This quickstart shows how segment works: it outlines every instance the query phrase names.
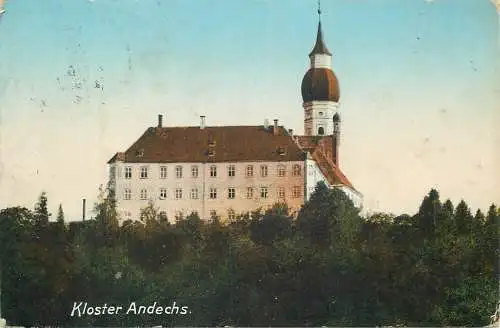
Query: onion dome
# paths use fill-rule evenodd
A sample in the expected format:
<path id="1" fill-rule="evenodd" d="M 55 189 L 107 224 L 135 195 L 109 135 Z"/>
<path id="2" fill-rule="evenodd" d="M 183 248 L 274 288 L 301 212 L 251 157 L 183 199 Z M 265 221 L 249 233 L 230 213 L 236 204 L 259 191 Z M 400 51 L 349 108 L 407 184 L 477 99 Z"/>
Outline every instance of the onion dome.
<path id="1" fill-rule="evenodd" d="M 312 101 L 329 101 L 338 102 L 340 97 L 339 81 L 331 69 L 325 68 L 310 68 L 306 73 L 302 81 L 301 89 L 302 97 L 304 103 Z"/>
<path id="2" fill-rule="evenodd" d="M 306 73 L 302 81 L 301 90 L 303 101 L 304 103 L 314 101 L 327 101 L 338 102 L 340 97 L 339 83 L 337 78 L 331 68 L 331 54 L 327 48 L 323 39 L 323 35 L 321 25 L 321 20 L 319 20 L 317 34 L 316 43 L 309 56 L 311 60 L 311 68 Z M 320 9 L 317 14 L 321 14 Z"/>

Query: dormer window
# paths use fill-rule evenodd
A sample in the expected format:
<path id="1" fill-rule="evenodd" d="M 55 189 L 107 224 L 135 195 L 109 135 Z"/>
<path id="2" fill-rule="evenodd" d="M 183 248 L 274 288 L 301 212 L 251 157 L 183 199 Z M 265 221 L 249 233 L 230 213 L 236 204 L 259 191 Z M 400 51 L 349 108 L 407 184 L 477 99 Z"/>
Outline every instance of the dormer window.
<path id="1" fill-rule="evenodd" d="M 139 157 L 143 157 L 144 155 L 144 149 L 140 149 L 136 152 L 136 156 Z"/>
<path id="2" fill-rule="evenodd" d="M 214 157 L 215 155 L 215 150 L 209 150 L 208 153 L 209 158 L 210 157 Z"/>
<path id="3" fill-rule="evenodd" d="M 208 146 L 210 147 L 214 147 L 216 144 L 215 140 L 211 139 L 210 141 L 209 139 Z"/>
<path id="4" fill-rule="evenodd" d="M 284 156 L 286 153 L 285 148 L 281 147 L 279 147 L 278 150 L 278 154 L 282 156 Z"/>

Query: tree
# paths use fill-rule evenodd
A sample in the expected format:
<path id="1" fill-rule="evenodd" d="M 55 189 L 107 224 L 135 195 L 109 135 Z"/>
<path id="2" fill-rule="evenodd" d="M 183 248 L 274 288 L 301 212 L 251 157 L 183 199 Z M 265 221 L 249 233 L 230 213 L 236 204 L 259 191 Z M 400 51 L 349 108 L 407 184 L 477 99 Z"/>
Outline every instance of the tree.
<path id="1" fill-rule="evenodd" d="M 284 239 L 290 236 L 292 225 L 292 218 L 289 214 L 289 210 L 286 204 L 282 204 L 278 203 L 266 211 L 264 215 L 259 214 L 251 218 L 249 229 L 250 227 L 251 238 L 254 242 L 265 245 L 271 245 L 273 242 Z"/>
<path id="2" fill-rule="evenodd" d="M 457 206 L 455 212 L 455 220 L 459 234 L 465 234 L 471 230 L 472 226 L 472 222 L 473 218 L 470 210 L 468 206 L 465 202 L 464 200 L 461 200 Z"/>
<path id="3" fill-rule="evenodd" d="M 359 211 L 354 205 L 347 195 L 342 190 L 335 188 L 330 190 L 323 182 L 319 182 L 309 201 L 305 203 L 299 213 L 297 220 L 297 227 L 301 234 L 313 244 L 323 247 L 330 247 L 334 237 L 338 237 L 342 229 L 346 238 L 349 230 L 348 226 L 352 224 L 359 225 L 361 222 L 359 215 Z"/>
<path id="4" fill-rule="evenodd" d="M 331 192 L 324 183 L 318 183 L 308 202 L 306 202 L 300 211 L 297 220 L 297 228 L 311 243 L 325 247 L 329 245 L 331 241 L 331 237 L 330 228 L 337 223 L 331 220 L 333 215 L 334 201 Z"/>
<path id="5" fill-rule="evenodd" d="M 112 246 L 116 244 L 117 242 L 119 227 L 119 220 L 116 208 L 116 201 L 113 189 L 108 186 L 105 190 L 100 185 L 99 191 L 98 200 L 94 205 L 93 211 L 95 215 L 94 224 L 95 231 L 94 235 L 95 246 L 99 247 L 103 245 Z"/>
<path id="6" fill-rule="evenodd" d="M 441 205 L 438 191 L 432 188 L 426 197 L 425 197 L 420 206 L 418 213 L 416 217 L 418 226 L 421 230 L 425 236 L 429 237 L 434 231 L 438 223 L 437 222 L 438 216 L 441 209 Z"/>
<path id="7" fill-rule="evenodd" d="M 159 208 L 155 206 L 154 202 L 151 200 L 149 200 L 147 206 L 141 209 L 140 214 L 140 220 L 146 224 L 147 225 L 152 223 L 153 222 L 157 222 L 159 217 Z"/>
<path id="8" fill-rule="evenodd" d="M 47 195 L 45 191 L 43 191 L 40 195 L 38 201 L 35 206 L 34 218 L 37 225 L 40 226 L 46 226 L 48 223 L 51 215 L 48 211 L 47 202 Z"/>
<path id="9" fill-rule="evenodd" d="M 62 223 L 64 223 L 64 214 L 62 206 L 62 204 L 60 204 L 58 208 L 57 218 L 57 222 Z"/>

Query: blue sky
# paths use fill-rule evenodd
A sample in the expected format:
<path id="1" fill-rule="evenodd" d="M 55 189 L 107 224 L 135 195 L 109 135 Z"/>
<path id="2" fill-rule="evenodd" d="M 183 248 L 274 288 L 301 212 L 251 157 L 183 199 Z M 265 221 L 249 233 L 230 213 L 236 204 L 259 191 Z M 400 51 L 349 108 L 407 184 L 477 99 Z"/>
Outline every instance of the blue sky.
<path id="1" fill-rule="evenodd" d="M 281 123 L 299 133 L 303 131 L 300 82 L 309 65 L 307 56 L 314 43 L 317 26 L 316 0 L 233 1 L 171 0 L 9 0 L 0 23 L 0 207 L 22 204 L 31 208 L 41 190 L 48 191 L 51 210 L 61 202 L 69 216 L 79 217 L 81 197 L 95 200 L 98 186 L 106 180 L 106 161 L 117 151 L 123 151 L 149 126 L 155 125 L 157 114 L 164 114 L 167 125 L 198 125 L 199 115 L 206 115 L 208 125 L 262 124 L 265 118 L 279 118 Z M 325 41 L 333 56 L 333 68 L 340 81 L 343 128 L 341 167 L 365 197 L 365 207 L 371 211 L 413 212 L 426 192 L 434 186 L 457 203 L 462 197 L 474 207 L 486 208 L 490 202 L 500 202 L 500 160 L 497 148 L 500 141 L 500 59 L 499 17 L 489 0 L 329 0 L 322 3 Z"/>

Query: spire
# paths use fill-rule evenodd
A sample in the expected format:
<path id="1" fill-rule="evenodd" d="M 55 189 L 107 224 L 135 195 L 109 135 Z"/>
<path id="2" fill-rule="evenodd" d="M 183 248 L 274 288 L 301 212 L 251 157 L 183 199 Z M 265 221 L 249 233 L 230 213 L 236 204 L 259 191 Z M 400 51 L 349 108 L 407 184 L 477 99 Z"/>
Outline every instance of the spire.
<path id="1" fill-rule="evenodd" d="M 318 18 L 319 22 L 318 23 L 318 27 L 316 43 L 313 49 L 309 55 L 310 56 L 316 54 L 324 54 L 332 56 L 331 55 L 331 54 L 327 48 L 323 40 L 323 37 L 321 25 L 321 13 L 320 0 L 318 0 Z"/>

